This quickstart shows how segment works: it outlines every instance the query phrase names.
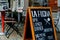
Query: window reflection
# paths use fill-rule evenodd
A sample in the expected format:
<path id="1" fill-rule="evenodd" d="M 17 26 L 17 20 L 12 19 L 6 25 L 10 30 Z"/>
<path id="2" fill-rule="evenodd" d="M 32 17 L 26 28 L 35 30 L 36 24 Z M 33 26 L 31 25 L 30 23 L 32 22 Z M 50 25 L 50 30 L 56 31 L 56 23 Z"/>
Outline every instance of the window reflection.
<path id="1" fill-rule="evenodd" d="M 20 7 L 20 0 L 18 0 L 18 7 Z"/>

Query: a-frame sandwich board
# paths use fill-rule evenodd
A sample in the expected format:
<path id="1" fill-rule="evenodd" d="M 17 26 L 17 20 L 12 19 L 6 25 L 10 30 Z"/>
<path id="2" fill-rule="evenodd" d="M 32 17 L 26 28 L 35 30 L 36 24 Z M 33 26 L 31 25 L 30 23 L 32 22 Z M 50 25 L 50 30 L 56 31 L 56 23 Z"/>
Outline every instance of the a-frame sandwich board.
<path id="1" fill-rule="evenodd" d="M 54 24 L 53 18 L 52 15 L 52 11 L 50 7 L 29 7 L 27 11 L 26 20 L 25 20 L 24 33 L 24 40 L 57 40 L 56 31 Z M 28 26 L 27 27 L 27 25 L 28 25 Z M 27 30 L 28 30 L 28 31 L 27 32 Z"/>

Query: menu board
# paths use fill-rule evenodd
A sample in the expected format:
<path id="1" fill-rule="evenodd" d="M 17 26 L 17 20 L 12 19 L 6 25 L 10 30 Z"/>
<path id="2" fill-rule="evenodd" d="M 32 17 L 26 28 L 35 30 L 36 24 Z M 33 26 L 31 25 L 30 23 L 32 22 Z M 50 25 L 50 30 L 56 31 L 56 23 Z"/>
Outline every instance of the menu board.
<path id="1" fill-rule="evenodd" d="M 44 9 L 40 8 L 42 9 L 38 8 L 33 9 L 32 7 L 31 11 L 32 19 L 34 31 L 35 37 L 36 40 L 55 40 L 54 30 L 52 22 L 51 14 L 50 9 L 42 8 Z"/>

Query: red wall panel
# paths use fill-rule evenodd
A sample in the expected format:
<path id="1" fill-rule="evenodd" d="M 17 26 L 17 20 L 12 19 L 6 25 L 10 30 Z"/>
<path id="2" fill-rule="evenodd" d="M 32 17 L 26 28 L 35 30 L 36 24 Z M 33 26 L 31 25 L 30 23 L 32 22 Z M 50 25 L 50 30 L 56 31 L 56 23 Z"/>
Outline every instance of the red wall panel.
<path id="1" fill-rule="evenodd" d="M 52 9 L 53 10 L 57 10 L 58 9 L 58 5 L 56 4 L 58 4 L 57 0 L 49 0 L 49 5 Z"/>

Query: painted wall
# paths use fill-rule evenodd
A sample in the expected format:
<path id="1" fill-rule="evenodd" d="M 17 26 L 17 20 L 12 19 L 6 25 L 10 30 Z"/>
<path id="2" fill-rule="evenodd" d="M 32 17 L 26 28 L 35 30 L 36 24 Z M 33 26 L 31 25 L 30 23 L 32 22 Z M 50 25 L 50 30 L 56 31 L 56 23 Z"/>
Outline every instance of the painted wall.
<path id="1" fill-rule="evenodd" d="M 53 10 L 57 10 L 58 9 L 58 5 L 56 4 L 58 4 L 58 0 L 49 0 L 49 5 L 52 9 Z"/>

